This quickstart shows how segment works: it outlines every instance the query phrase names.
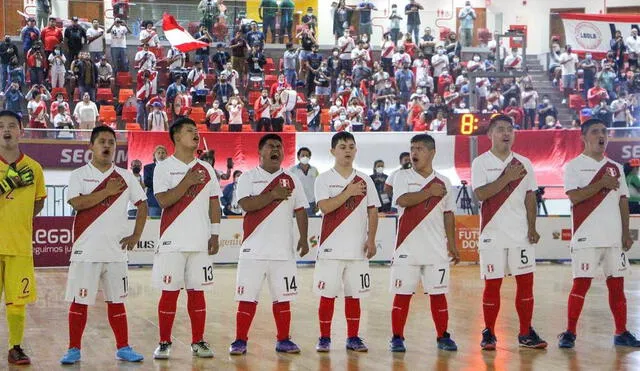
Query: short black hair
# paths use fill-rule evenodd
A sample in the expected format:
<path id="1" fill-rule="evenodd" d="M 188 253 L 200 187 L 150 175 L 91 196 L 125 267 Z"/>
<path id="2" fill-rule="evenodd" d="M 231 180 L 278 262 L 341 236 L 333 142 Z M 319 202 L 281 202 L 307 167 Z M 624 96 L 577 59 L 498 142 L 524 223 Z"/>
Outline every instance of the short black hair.
<path id="1" fill-rule="evenodd" d="M 90 143 L 93 144 L 98 136 L 99 136 L 99 134 L 104 132 L 111 133 L 114 137 L 115 140 L 116 138 L 116 134 L 114 130 L 110 127 L 105 125 L 101 125 L 93 128 L 90 138 Z"/>
<path id="2" fill-rule="evenodd" d="M 232 175 L 232 177 L 236 177 L 236 175 L 241 175 L 242 173 L 242 171 L 240 170 L 235 170 Z"/>
<path id="3" fill-rule="evenodd" d="M 605 125 L 603 126 L 607 127 L 606 123 L 602 120 L 598 118 L 591 118 L 582 123 L 582 124 L 580 128 L 581 130 L 581 135 L 586 135 L 591 126 L 599 124 Z"/>
<path id="4" fill-rule="evenodd" d="M 9 110 L 1 110 L 0 113 L 0 117 L 10 116 L 11 117 L 15 118 L 18 122 L 20 127 L 22 128 L 22 115 L 13 111 Z"/>
<path id="5" fill-rule="evenodd" d="M 269 133 L 261 137 L 261 138 L 258 145 L 258 149 L 261 150 L 263 150 L 262 149 L 268 140 L 274 140 L 280 142 L 282 145 L 282 138 L 278 135 L 273 133 Z"/>
<path id="6" fill-rule="evenodd" d="M 344 131 L 334 134 L 331 140 L 331 147 L 332 149 L 336 148 L 337 145 L 339 141 L 345 141 L 352 140 L 355 144 L 355 138 L 352 133 L 345 131 Z"/>
<path id="7" fill-rule="evenodd" d="M 384 161 L 380 159 L 379 159 L 375 161 L 374 162 L 374 166 L 373 164 L 374 169 L 376 168 L 379 163 L 383 163 L 384 165 Z"/>
<path id="8" fill-rule="evenodd" d="M 502 114 L 498 114 L 493 116 L 490 120 L 489 125 L 487 129 L 487 132 L 491 131 L 496 124 L 501 121 L 503 121 L 508 122 L 512 127 L 514 124 L 513 119 L 509 116 Z"/>
<path id="9" fill-rule="evenodd" d="M 301 147 L 297 152 L 297 156 L 301 156 L 300 155 L 302 151 L 307 151 L 309 154 L 310 155 L 312 154 L 311 150 L 307 147 Z"/>
<path id="10" fill-rule="evenodd" d="M 420 142 L 424 144 L 427 148 L 432 150 L 436 148 L 435 140 L 431 135 L 427 134 L 419 134 L 412 137 L 410 143 L 415 143 Z"/>
<path id="11" fill-rule="evenodd" d="M 196 128 L 196 123 L 191 119 L 187 117 L 183 117 L 176 119 L 170 127 L 169 129 L 169 133 L 171 141 L 175 144 L 174 135 L 185 125 L 192 125 Z"/>
<path id="12" fill-rule="evenodd" d="M 402 152 L 399 156 L 399 161 L 403 161 L 401 160 L 405 157 L 410 157 L 410 153 L 408 152 Z"/>

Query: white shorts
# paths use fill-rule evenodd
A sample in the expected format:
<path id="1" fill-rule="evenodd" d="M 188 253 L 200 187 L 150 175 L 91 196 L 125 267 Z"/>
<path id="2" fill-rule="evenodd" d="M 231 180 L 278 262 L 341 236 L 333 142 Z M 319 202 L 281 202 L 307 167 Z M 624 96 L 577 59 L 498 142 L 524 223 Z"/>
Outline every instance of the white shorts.
<path id="1" fill-rule="evenodd" d="M 368 297 L 370 290 L 370 273 L 368 260 L 352 260 L 322 259 L 315 262 L 314 277 L 314 291 L 317 295 L 330 298 L 338 297 L 342 294 L 346 297 L 361 298 Z"/>
<path id="2" fill-rule="evenodd" d="M 520 275 L 535 272 L 536 263 L 535 262 L 535 249 L 532 245 L 527 247 L 509 248 L 505 249 L 501 248 L 492 248 L 484 249 L 479 251 L 480 258 L 481 276 L 482 279 L 495 279 L 502 278 L 508 275 Z"/>
<path id="3" fill-rule="evenodd" d="M 213 285 L 213 257 L 204 252 L 171 252 L 167 253 L 155 253 L 152 274 L 152 282 L 153 286 L 159 289 L 167 291 L 177 291 L 181 289 L 196 290 L 201 291 Z"/>
<path id="4" fill-rule="evenodd" d="M 69 266 L 65 300 L 71 302 L 75 302 L 79 304 L 90 305 L 95 304 L 97 293 L 100 285 L 104 293 L 105 302 L 123 303 L 128 294 L 128 271 L 127 262 L 106 262 L 96 263 L 92 262 L 72 261 Z"/>
<path id="5" fill-rule="evenodd" d="M 572 249 L 571 255 L 572 261 L 573 278 L 595 278 L 599 267 L 601 267 L 605 277 L 623 277 L 627 275 L 629 263 L 625 252 L 619 247 L 602 247 L 598 248 L 590 248 Z"/>
<path id="6" fill-rule="evenodd" d="M 421 280 L 423 288 L 425 294 L 437 295 L 448 293 L 450 274 L 450 265 L 448 263 L 433 265 L 403 265 L 393 264 L 391 268 L 390 292 L 394 294 L 409 295 L 415 294 L 418 284 Z"/>
<path id="7" fill-rule="evenodd" d="M 259 298 L 261 289 L 265 279 L 267 280 L 273 302 L 285 302 L 292 301 L 297 294 L 298 283 L 296 279 L 297 266 L 295 260 L 265 260 L 243 259 L 239 261 L 237 268 L 236 289 L 235 301 L 240 301 L 257 302 Z"/>

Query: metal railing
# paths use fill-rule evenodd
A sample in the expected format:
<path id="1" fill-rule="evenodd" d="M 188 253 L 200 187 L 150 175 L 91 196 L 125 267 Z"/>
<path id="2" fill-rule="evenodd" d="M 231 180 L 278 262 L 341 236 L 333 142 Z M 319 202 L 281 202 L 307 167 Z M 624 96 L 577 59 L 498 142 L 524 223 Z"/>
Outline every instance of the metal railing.
<path id="1" fill-rule="evenodd" d="M 47 196 L 44 207 L 39 216 L 72 216 L 72 208 L 67 203 L 68 185 L 46 185 Z"/>

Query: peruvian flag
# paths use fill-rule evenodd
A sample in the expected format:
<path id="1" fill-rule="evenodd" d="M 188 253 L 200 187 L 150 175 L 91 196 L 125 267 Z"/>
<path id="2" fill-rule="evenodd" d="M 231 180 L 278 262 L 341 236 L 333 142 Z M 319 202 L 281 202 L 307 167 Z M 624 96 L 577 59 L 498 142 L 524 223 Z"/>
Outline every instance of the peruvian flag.
<path id="1" fill-rule="evenodd" d="M 178 24 L 173 16 L 167 13 L 163 13 L 163 29 L 165 36 L 172 46 L 184 53 L 208 46 L 208 43 L 196 40 Z"/>

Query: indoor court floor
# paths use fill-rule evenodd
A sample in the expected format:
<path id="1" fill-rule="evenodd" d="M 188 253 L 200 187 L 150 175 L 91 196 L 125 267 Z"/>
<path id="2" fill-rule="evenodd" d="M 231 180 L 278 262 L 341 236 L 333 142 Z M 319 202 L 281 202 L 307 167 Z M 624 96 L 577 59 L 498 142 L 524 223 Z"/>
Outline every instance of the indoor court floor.
<path id="1" fill-rule="evenodd" d="M 479 267 L 472 265 L 455 267 L 452 274 L 449 302 L 449 330 L 459 347 L 459 351 L 453 354 L 437 350 L 433 326 L 427 298 L 420 294 L 413 298 L 405 333 L 407 352 L 401 355 L 388 352 L 392 295 L 388 293 L 389 266 L 372 266 L 372 295 L 362 302 L 361 335 L 369 346 L 369 352 L 357 354 L 344 350 L 346 328 L 341 298 L 336 301 L 332 333 L 332 351 L 327 354 L 318 354 L 314 349 L 318 334 L 317 311 L 318 298 L 312 293 L 313 266 L 301 266 L 298 271 L 298 297 L 292 306 L 292 339 L 303 349 L 299 355 L 283 355 L 275 353 L 275 329 L 267 287 L 263 288 L 261 301 L 249 335 L 247 356 L 231 357 L 227 352 L 229 344 L 234 340 L 236 305 L 234 298 L 236 268 L 232 266 L 219 266 L 215 273 L 216 286 L 207 294 L 208 311 L 205 337 L 216 353 L 215 359 L 194 359 L 190 351 L 190 324 L 186 309 L 186 295 L 181 294 L 173 332 L 172 358 L 167 361 L 154 361 L 151 356 L 158 342 L 157 303 L 160 293 L 150 286 L 151 268 L 130 268 L 130 291 L 127 307 L 131 345 L 145 356 L 145 362 L 138 364 L 127 364 L 114 360 L 115 344 L 106 316 L 106 306 L 102 302 L 89 309 L 89 320 L 83 337 L 82 362 L 69 369 L 105 370 L 398 370 L 640 370 L 640 350 L 614 348 L 612 341 L 613 322 L 608 306 L 607 291 L 603 278 L 596 279 L 588 294 L 579 324 L 576 348 L 572 350 L 557 349 L 557 335 L 566 328 L 567 296 L 571 286 L 571 270 L 569 265 L 539 264 L 535 280 L 535 300 L 534 325 L 537 331 L 550 345 L 546 351 L 519 349 L 517 342 L 518 321 L 514 305 L 515 283 L 512 278 L 506 279 L 502 287 L 502 305 L 497 325 L 498 349 L 494 352 L 484 352 L 479 349 L 480 333 L 483 328 L 481 299 L 483 283 L 479 277 Z M 62 369 L 58 362 L 68 345 L 67 317 L 68 303 L 63 302 L 67 269 L 37 270 L 39 300 L 28 308 L 27 327 L 23 347 L 32 358 L 32 366 L 8 368 L 18 370 L 43 370 Z M 629 331 L 640 333 L 640 269 L 635 265 L 626 285 Z M 0 324 L 0 344 L 6 344 L 7 338 L 3 307 Z M 4 353 L 0 359 L 0 369 L 8 369 Z"/>

